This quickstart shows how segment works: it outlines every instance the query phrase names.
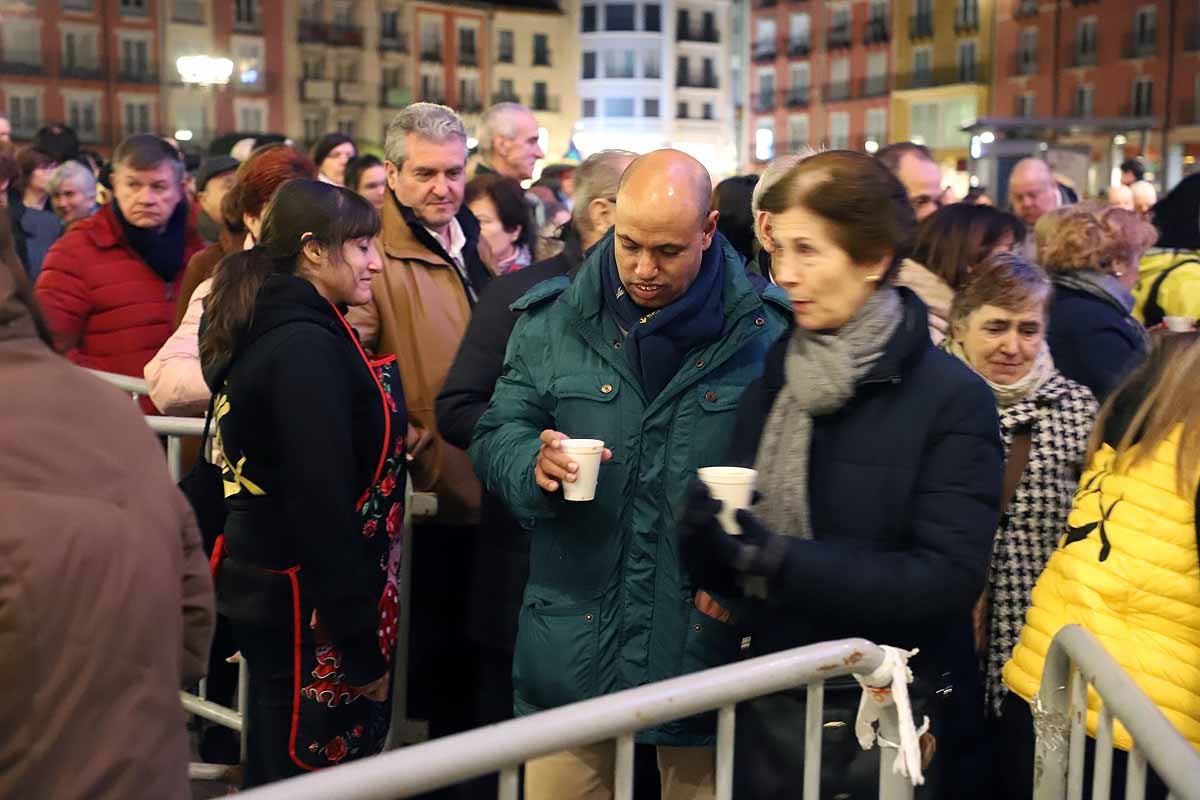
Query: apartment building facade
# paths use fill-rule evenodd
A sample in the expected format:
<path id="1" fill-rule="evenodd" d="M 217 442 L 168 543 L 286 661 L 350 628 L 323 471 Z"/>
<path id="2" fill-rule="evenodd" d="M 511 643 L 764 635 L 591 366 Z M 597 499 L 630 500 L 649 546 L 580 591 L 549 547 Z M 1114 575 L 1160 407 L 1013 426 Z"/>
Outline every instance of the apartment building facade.
<path id="1" fill-rule="evenodd" d="M 579 116 L 573 139 L 583 155 L 613 146 L 640 152 L 668 146 L 688 152 L 705 164 L 716 179 L 735 173 L 738 168 L 730 47 L 732 12 L 729 0 L 641 0 L 637 2 L 609 2 L 605 0 L 571 0 L 578 12 L 579 68 L 578 76 Z"/>
<path id="2" fill-rule="evenodd" d="M 750 89 L 746 165 L 750 168 L 777 155 L 811 147 L 875 149 L 888 141 L 888 94 L 890 89 L 892 20 L 889 0 L 844 0 L 817 4 L 804 0 L 752 0 L 748 79 Z"/>

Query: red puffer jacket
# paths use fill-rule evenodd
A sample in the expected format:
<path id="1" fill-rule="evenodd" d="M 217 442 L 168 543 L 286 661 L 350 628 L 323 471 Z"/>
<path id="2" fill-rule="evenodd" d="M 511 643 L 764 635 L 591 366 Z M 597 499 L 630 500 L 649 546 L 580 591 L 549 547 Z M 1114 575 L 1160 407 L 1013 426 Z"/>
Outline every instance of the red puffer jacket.
<path id="1" fill-rule="evenodd" d="M 186 229 L 183 261 L 175 278 L 169 285 L 142 260 L 128 243 L 111 204 L 90 217 L 77 223 L 52 246 L 45 259 L 34 290 L 59 348 L 71 361 L 85 367 L 141 378 L 144 367 L 172 333 L 177 295 L 187 261 L 205 246 L 196 230 L 194 209 Z"/>

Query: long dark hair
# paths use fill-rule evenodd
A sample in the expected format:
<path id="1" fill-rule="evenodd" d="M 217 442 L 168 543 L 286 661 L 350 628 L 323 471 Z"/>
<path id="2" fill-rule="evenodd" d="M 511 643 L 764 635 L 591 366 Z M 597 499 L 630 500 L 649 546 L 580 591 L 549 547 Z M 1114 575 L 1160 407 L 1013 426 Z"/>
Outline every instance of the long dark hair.
<path id="1" fill-rule="evenodd" d="M 257 294 L 271 275 L 296 275 L 301 261 L 299 257 L 304 243 L 311 238 L 331 252 L 335 260 L 340 258 L 341 247 L 347 241 L 380 233 L 380 218 L 368 201 L 350 190 L 310 179 L 296 178 L 283 183 L 267 206 L 258 243 L 254 248 L 227 256 L 219 265 L 210 296 L 206 299 L 204 327 L 200 337 L 201 364 L 208 365 L 228 361 L 233 355 L 242 336 L 251 325 Z"/>
<path id="2" fill-rule="evenodd" d="M 1026 231 L 1024 223 L 1015 215 L 986 206 L 955 203 L 944 207 L 928 217 L 919 224 L 912 259 L 943 279 L 951 288 L 956 289 L 964 284 L 971 270 L 985 260 L 1006 234 L 1011 234 L 1015 245 L 1024 240 Z"/>

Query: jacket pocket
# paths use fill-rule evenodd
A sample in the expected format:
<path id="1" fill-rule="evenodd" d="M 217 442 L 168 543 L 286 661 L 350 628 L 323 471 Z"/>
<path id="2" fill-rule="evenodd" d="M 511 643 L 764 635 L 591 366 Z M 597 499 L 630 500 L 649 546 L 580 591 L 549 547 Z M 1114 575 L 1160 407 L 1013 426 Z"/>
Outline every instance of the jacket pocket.
<path id="1" fill-rule="evenodd" d="M 555 423 L 558 430 L 574 438 L 587 438 L 604 440 L 605 446 L 614 451 L 613 462 L 619 462 L 623 449 L 621 445 L 620 405 L 616 401 L 621 392 L 621 383 L 619 377 L 597 374 L 562 376 L 552 383 L 551 392 L 555 399 Z"/>
<path id="2" fill-rule="evenodd" d="M 745 387 L 735 384 L 703 382 L 693 390 L 695 407 L 699 410 L 694 413 L 694 424 L 685 428 L 685 434 L 690 443 L 691 462 L 702 467 L 728 465 L 727 456 L 735 425 L 738 406 Z"/>
<path id="3" fill-rule="evenodd" d="M 539 607 L 526 604 L 521 610 L 514 658 L 513 681 L 515 693 L 521 701 L 541 709 L 552 708 L 591 697 L 595 694 L 599 632 L 598 615 L 594 609 L 577 606 Z"/>
<path id="4" fill-rule="evenodd" d="M 685 636 L 680 674 L 685 674 L 731 663 L 739 657 L 742 636 L 737 626 L 717 620 L 692 607 L 689 614 L 687 630 Z"/>

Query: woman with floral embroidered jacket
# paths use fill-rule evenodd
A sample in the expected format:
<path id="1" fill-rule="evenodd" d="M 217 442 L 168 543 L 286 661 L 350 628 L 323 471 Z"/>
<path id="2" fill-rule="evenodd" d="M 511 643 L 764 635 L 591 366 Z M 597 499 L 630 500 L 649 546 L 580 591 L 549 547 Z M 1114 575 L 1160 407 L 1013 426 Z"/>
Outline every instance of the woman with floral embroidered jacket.
<path id="1" fill-rule="evenodd" d="M 401 525 L 406 474 L 406 410 L 394 359 L 369 360 L 342 314 L 347 307 L 370 299 L 370 280 L 382 267 L 374 241 L 381 223 L 368 201 L 345 189 L 306 178 L 285 182 L 268 207 L 255 248 L 227 257 L 215 280 L 201 325 L 200 351 L 205 377 L 214 391 L 217 445 L 223 457 L 227 523 L 214 555 L 219 610 L 232 621 L 235 640 L 249 666 L 251 699 L 246 786 L 257 785 L 377 752 L 387 731 L 390 661 L 395 648 Z"/>

